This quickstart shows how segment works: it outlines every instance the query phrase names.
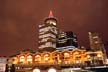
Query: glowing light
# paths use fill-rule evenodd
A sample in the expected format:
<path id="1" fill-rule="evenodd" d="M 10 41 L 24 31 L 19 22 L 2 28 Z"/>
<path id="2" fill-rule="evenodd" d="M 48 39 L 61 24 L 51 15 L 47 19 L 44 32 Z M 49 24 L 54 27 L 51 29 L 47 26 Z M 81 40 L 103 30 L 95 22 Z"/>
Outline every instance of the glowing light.
<path id="1" fill-rule="evenodd" d="M 41 56 L 40 55 L 36 55 L 35 57 L 35 61 L 41 61 Z"/>
<path id="2" fill-rule="evenodd" d="M 69 57 L 69 53 L 64 53 L 65 58 L 66 57 Z"/>
<path id="3" fill-rule="evenodd" d="M 40 69 L 34 69 L 33 72 L 40 72 Z"/>
<path id="4" fill-rule="evenodd" d="M 47 23 L 51 24 L 56 25 L 56 22 L 54 21 L 48 20 Z"/>
<path id="5" fill-rule="evenodd" d="M 49 60 L 49 55 L 47 54 L 44 55 L 44 60 L 47 61 Z"/>
<path id="6" fill-rule="evenodd" d="M 20 62 L 24 62 L 25 61 L 25 57 L 23 56 L 20 57 Z"/>
<path id="7" fill-rule="evenodd" d="M 97 54 L 97 57 L 101 57 L 102 55 L 101 54 Z"/>
<path id="8" fill-rule="evenodd" d="M 73 54 L 78 55 L 79 55 L 79 51 L 78 53 L 77 51 Z"/>
<path id="9" fill-rule="evenodd" d="M 30 55 L 28 56 L 27 57 L 27 61 L 32 61 L 32 56 Z"/>
<path id="10" fill-rule="evenodd" d="M 90 58 L 90 55 L 87 55 L 87 58 Z"/>
<path id="11" fill-rule="evenodd" d="M 50 69 L 49 68 L 48 72 L 56 72 L 56 69 L 52 69 L 54 68 Z"/>

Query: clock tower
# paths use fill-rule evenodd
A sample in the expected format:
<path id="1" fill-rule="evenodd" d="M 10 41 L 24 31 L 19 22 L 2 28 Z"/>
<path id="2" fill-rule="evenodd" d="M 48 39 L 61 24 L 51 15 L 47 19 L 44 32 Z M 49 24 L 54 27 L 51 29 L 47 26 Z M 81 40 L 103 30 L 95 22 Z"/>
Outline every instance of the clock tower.
<path id="1" fill-rule="evenodd" d="M 39 27 L 39 43 L 38 41 L 39 45 L 39 49 L 38 47 L 39 51 L 50 51 L 50 52 L 55 50 L 56 48 L 56 42 L 57 30 L 56 26 L 57 22 L 56 16 L 55 18 L 52 12 L 53 11 L 50 11 L 49 16 L 45 18 L 44 22 L 42 23 L 44 24 L 40 24 Z"/>

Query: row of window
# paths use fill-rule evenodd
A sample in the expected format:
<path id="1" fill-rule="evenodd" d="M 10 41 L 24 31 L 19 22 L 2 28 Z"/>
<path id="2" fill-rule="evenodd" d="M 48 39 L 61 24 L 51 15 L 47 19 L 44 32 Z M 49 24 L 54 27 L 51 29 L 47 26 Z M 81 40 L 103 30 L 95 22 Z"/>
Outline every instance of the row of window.
<path id="1" fill-rule="evenodd" d="M 26 62 L 24 61 L 31 62 L 33 61 L 33 59 L 32 55 L 29 55 L 26 57 L 22 55 L 21 57 L 20 55 L 19 61 L 22 62 Z M 49 54 L 45 54 L 43 57 L 44 61 L 48 61 L 50 59 L 50 55 Z M 35 61 L 39 61 L 37 62 L 41 61 L 42 57 L 41 59 L 41 55 L 36 55 L 35 57 Z M 68 53 L 64 53 L 64 58 L 69 58 L 70 56 L 70 54 Z M 60 57 L 59 53 L 56 57 L 58 60 Z"/>
<path id="2" fill-rule="evenodd" d="M 39 42 L 39 43 L 44 42 L 46 42 L 50 40 L 55 41 L 56 41 L 56 39 L 48 37 L 44 38 L 42 38 Z"/>
<path id="3" fill-rule="evenodd" d="M 47 42 L 44 44 L 39 46 L 39 48 L 51 47 L 55 48 L 56 46 L 56 44 L 52 44 L 51 42 Z"/>
<path id="4" fill-rule="evenodd" d="M 34 57 L 34 61 L 38 62 L 45 61 L 46 62 L 50 60 L 50 54 L 44 54 L 44 56 L 42 58 L 41 55 L 37 55 Z M 53 58 L 58 61 L 62 60 L 61 59 L 61 58 L 65 60 L 69 60 L 70 58 L 70 54 L 67 52 L 65 52 L 61 57 L 60 54 L 56 54 Z M 24 61 L 31 62 L 31 64 L 33 60 L 33 56 L 31 55 L 26 56 L 26 57 L 22 55 L 23 56 L 20 56 L 19 60 L 21 63 L 26 62 Z M 82 56 L 78 53 L 80 52 L 75 52 L 73 55 L 73 59 L 78 60 L 81 60 Z M 94 59 L 97 58 L 95 59 L 99 58 L 97 59 L 102 58 L 102 55 L 101 54 L 97 54 L 97 57 L 96 55 Z M 87 55 L 86 58 L 91 59 L 93 58 L 89 55 Z M 80 62 L 81 62 L 82 61 L 80 61 Z"/>
<path id="5" fill-rule="evenodd" d="M 45 24 L 41 24 L 40 26 L 39 24 L 39 28 L 45 26 Z"/>
<path id="6" fill-rule="evenodd" d="M 57 29 L 55 28 L 57 27 L 44 27 L 46 28 L 39 29 L 39 33 L 46 32 L 50 30 L 52 31 Z"/>
<path id="7" fill-rule="evenodd" d="M 44 38 L 49 37 L 56 38 L 56 35 L 49 33 L 48 34 L 40 35 L 39 38 Z"/>

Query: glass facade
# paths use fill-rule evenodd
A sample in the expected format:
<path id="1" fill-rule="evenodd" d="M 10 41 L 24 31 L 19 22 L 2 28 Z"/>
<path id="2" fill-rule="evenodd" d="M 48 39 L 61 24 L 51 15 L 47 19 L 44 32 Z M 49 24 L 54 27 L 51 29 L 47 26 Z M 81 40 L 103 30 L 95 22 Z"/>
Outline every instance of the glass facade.
<path id="1" fill-rule="evenodd" d="M 56 47 L 57 45 L 57 50 L 61 50 L 59 51 L 66 50 L 71 50 L 77 48 L 78 48 L 78 41 L 76 36 L 72 31 L 62 32 L 64 31 L 58 33 L 57 42 Z"/>

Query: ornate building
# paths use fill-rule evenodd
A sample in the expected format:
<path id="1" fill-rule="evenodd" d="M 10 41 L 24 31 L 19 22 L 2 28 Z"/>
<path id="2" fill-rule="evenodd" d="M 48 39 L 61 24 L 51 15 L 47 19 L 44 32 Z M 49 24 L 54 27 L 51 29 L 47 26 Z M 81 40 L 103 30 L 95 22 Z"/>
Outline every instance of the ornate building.
<path id="1" fill-rule="evenodd" d="M 21 53 L 17 55 L 10 58 L 10 60 L 13 62 L 11 63 L 16 65 L 16 70 L 32 70 L 36 68 L 40 69 L 38 70 L 42 70 L 46 69 L 45 70 L 50 68 L 54 68 L 60 70 L 61 70 L 66 67 L 70 67 L 68 68 L 73 67 L 71 68 L 76 67 L 76 68 L 79 67 L 94 65 L 103 65 L 101 64 L 105 63 L 103 56 L 103 55 L 102 51 L 98 51 L 94 52 L 90 51 L 87 52 L 86 50 L 75 49 L 71 51 L 66 51 L 58 52 L 60 51 L 46 52 L 41 53 L 39 52 L 35 52 L 35 53 L 28 50 L 27 50 L 20 52 Z"/>
<path id="2" fill-rule="evenodd" d="M 16 72 L 48 72 L 72 72 L 72 68 L 83 68 L 87 66 L 102 65 L 106 63 L 103 51 L 102 51 L 99 46 L 99 50 L 92 51 L 87 51 L 86 49 L 82 49 L 78 47 L 78 43 L 76 35 L 72 32 L 71 31 L 67 32 L 58 32 L 56 27 L 57 21 L 57 20 L 53 15 L 51 10 L 49 16 L 50 17 L 45 18 L 45 19 L 43 24 L 39 25 L 39 46 L 38 51 L 34 52 L 30 50 L 26 50 L 22 51 L 18 54 L 10 57 L 9 60 L 9 62 L 15 65 Z M 92 43 L 91 36 L 90 37 L 90 43 L 92 46 L 93 49 L 94 47 Z M 66 48 L 63 48 L 64 47 Z"/>
<path id="3" fill-rule="evenodd" d="M 50 51 L 54 51 L 56 48 L 56 41 L 57 31 L 56 27 L 57 21 L 55 17 L 53 15 L 51 10 L 49 16 L 50 17 L 45 18 L 44 23 L 40 25 L 39 26 L 39 50 L 43 50 L 41 51 L 45 50 Z"/>

